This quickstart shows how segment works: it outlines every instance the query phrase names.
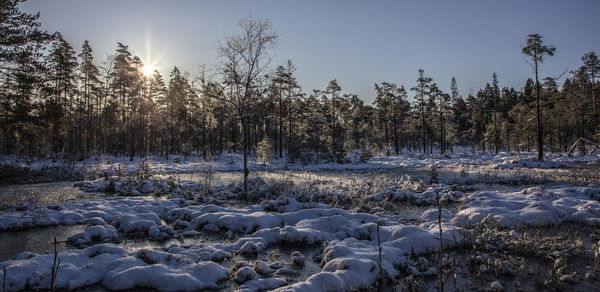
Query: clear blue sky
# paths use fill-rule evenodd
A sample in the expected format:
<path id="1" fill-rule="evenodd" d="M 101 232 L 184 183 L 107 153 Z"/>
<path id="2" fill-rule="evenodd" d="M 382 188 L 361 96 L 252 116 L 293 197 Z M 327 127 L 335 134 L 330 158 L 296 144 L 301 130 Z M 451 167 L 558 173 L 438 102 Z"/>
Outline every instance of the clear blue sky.
<path id="1" fill-rule="evenodd" d="M 290 59 L 298 66 L 297 75 L 303 90 L 309 93 L 315 88 L 324 89 L 329 80 L 336 78 L 345 93 L 354 93 L 370 103 L 374 96 L 373 83 L 383 81 L 394 82 L 409 88 L 414 86 L 418 69 L 423 68 L 443 90 L 448 91 L 451 77 L 456 77 L 461 94 L 473 93 L 490 81 L 493 72 L 497 72 L 501 85 L 520 89 L 532 72 L 520 50 L 528 33 L 540 33 L 546 42 L 557 46 L 555 57 L 547 58 L 541 69 L 541 76 L 557 76 L 567 69 L 572 70 L 581 65 L 580 56 L 592 50 L 600 54 L 600 0 L 557 1 L 552 0 L 504 1 L 473 0 L 469 1 L 322 1 L 293 1 L 281 0 L 259 1 L 204 1 L 52 0 L 30 0 L 21 5 L 26 12 L 41 12 L 42 27 L 49 31 L 61 31 L 67 40 L 79 51 L 84 40 L 90 40 L 98 63 L 115 50 L 117 41 L 127 44 L 132 52 L 147 61 L 155 62 L 162 74 L 166 77 L 174 64 L 193 74 L 198 74 L 201 63 L 212 69 L 217 62 L 217 42 L 236 30 L 237 20 L 249 16 L 269 18 L 280 35 L 279 46 L 274 52 L 273 66 Z"/>

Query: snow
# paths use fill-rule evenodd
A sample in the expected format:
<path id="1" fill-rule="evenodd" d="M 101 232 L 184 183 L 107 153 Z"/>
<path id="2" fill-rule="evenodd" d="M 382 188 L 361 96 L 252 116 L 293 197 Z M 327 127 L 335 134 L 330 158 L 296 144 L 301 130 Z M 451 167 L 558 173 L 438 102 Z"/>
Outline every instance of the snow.
<path id="1" fill-rule="evenodd" d="M 490 283 L 490 289 L 494 291 L 504 291 L 504 286 L 498 281 L 492 281 L 494 282 Z"/>
<path id="2" fill-rule="evenodd" d="M 108 272 L 102 282 L 103 286 L 112 290 L 120 290 L 131 289 L 136 287 L 151 288 L 163 291 L 191 291 L 205 289 L 218 289 L 217 282 L 228 278 L 228 272 L 219 265 L 211 262 L 203 262 L 196 264 L 192 263 L 185 265 L 183 269 L 176 266 L 168 266 L 164 264 L 141 265 L 121 269 L 117 268 Z"/>
<path id="3" fill-rule="evenodd" d="M 253 270 L 259 274 L 263 275 L 267 275 L 267 276 L 273 273 L 273 271 L 266 262 L 258 260 L 254 263 Z"/>
<path id="4" fill-rule="evenodd" d="M 131 198 L 116 197 L 99 200 L 81 201 L 68 202 L 60 205 L 42 206 L 33 206 L 23 211 L 0 211 L 0 230 L 16 230 L 44 226 L 85 224 L 93 221 L 97 222 L 106 221 L 122 232 L 149 232 L 152 227 L 158 227 L 163 225 L 160 218 L 165 216 L 166 212 L 180 206 L 177 199 L 169 200 L 161 200 L 147 197 Z"/>
<path id="5" fill-rule="evenodd" d="M 161 198 L 146 195 L 159 191 L 170 190 L 166 179 L 144 179 L 135 183 L 127 182 L 128 178 L 110 178 L 79 183 L 78 187 L 94 191 L 102 191 L 112 188 L 130 196 L 67 202 L 61 204 L 0 211 L 0 231 L 6 231 L 58 225 L 86 225 L 85 230 L 70 237 L 67 242 L 80 249 L 58 253 L 61 263 L 56 285 L 61 289 L 77 289 L 92 285 L 100 285 L 111 290 L 124 290 L 136 288 L 185 291 L 222 288 L 222 282 L 232 281 L 240 291 L 272 290 L 287 291 L 331 291 L 371 289 L 381 273 L 391 279 L 408 274 L 426 277 L 439 275 L 425 258 L 410 256 L 426 254 L 462 244 L 464 230 L 482 222 L 507 229 L 506 233 L 513 239 L 519 239 L 518 226 L 549 226 L 570 222 L 600 226 L 600 186 L 591 184 L 586 186 L 562 185 L 526 187 L 518 191 L 481 191 L 462 193 L 445 184 L 409 185 L 411 181 L 381 180 L 381 190 L 371 186 L 353 186 L 353 182 L 346 182 L 342 191 L 334 191 L 325 187 L 308 194 L 297 192 L 298 188 L 277 189 L 261 178 L 251 180 L 253 204 L 239 203 L 240 190 L 238 185 L 216 186 L 210 190 L 210 194 L 198 201 L 187 200 L 183 197 Z M 329 164 L 314 166 L 284 165 L 277 161 L 265 168 L 316 169 L 369 169 L 399 167 L 465 167 L 492 162 L 497 169 L 517 167 L 549 168 L 559 166 L 577 158 L 548 156 L 548 162 L 534 163 L 529 156 L 518 157 L 504 153 L 497 155 L 451 155 L 447 157 L 408 154 L 392 157 L 376 157 L 367 163 Z M 0 263 L 0 269 L 7 267 L 7 290 L 49 289 L 53 255 L 21 253 L 12 260 Z M 292 283 L 287 280 L 316 259 L 296 251 L 283 261 L 267 261 L 263 254 L 271 248 L 290 244 L 322 248 L 321 270 L 306 279 Z M 424 212 L 409 223 L 400 216 L 386 214 L 375 207 L 376 215 L 336 207 L 344 201 L 360 204 L 380 206 L 392 202 L 402 202 L 427 206 Z M 132 250 L 113 244 L 129 238 L 141 238 L 163 243 L 186 237 L 201 237 L 207 234 L 215 234 L 224 240 L 214 242 L 198 242 Z M 198 171 L 208 166 L 200 159 L 179 157 L 179 161 L 155 159 L 148 162 L 155 173 Z M 118 162 L 120 171 L 135 172 L 140 162 L 106 158 L 104 169 L 109 170 Z M 221 157 L 210 166 L 217 170 L 238 170 L 238 156 L 232 156 L 233 164 Z M 492 282 L 489 289 L 503 290 L 499 282 Z M 225 269 L 224 261 L 237 261 L 231 269 Z M 180 182 L 186 187 L 198 187 L 191 180 Z M 436 204 L 437 197 L 444 206 L 440 214 Z M 438 215 L 441 215 L 442 237 L 440 241 Z M 357 190 L 364 191 L 362 197 L 351 197 Z M 380 272 L 378 244 L 382 249 Z M 460 202 L 457 207 L 447 206 L 450 202 Z M 238 261 L 245 256 L 254 262 Z M 598 163 L 590 158 L 586 163 Z M 263 167 L 252 164 L 253 169 Z"/>
<path id="6" fill-rule="evenodd" d="M 255 279 L 259 277 L 257 273 L 250 267 L 246 266 L 236 271 L 233 276 L 234 280 L 239 283 L 243 283 L 250 280 Z"/>
<path id="7" fill-rule="evenodd" d="M 571 186 L 546 188 L 542 187 L 535 187 L 523 189 L 522 191 L 509 193 L 493 192 L 476 192 L 468 199 L 465 207 L 455 215 L 454 223 L 460 226 L 467 226 L 476 224 L 484 220 L 489 224 L 501 227 L 534 226 L 549 226 L 567 222 L 582 223 L 596 226 L 600 225 L 600 205 L 597 199 L 600 195 L 600 189 L 596 184 L 583 187 L 577 187 Z"/>
<path id="8" fill-rule="evenodd" d="M 436 208 L 432 208 L 425 211 L 421 214 L 420 219 L 422 221 L 437 221 L 438 219 L 438 214 L 441 213 L 441 216 L 440 216 L 443 221 L 447 221 L 452 218 L 453 218 L 453 216 L 451 212 L 445 209 L 442 209 L 441 212 Z"/>
<path id="9" fill-rule="evenodd" d="M 536 154 L 531 152 L 513 153 L 502 152 L 498 154 L 469 154 L 465 150 L 443 155 L 435 154 L 405 153 L 400 155 L 382 156 L 376 156 L 364 164 L 356 161 L 355 157 L 350 157 L 351 162 L 346 164 L 332 163 L 309 164 L 305 165 L 300 163 L 290 164 L 284 158 L 274 159 L 269 163 L 265 164 L 258 162 L 253 156 L 249 160 L 249 170 L 272 170 L 283 169 L 308 171 L 335 170 L 383 169 L 408 167 L 413 168 L 443 167 L 452 168 L 476 166 L 480 165 L 491 166 L 500 169 L 511 169 L 516 167 L 535 168 L 556 168 L 561 166 L 565 163 L 579 163 L 600 164 L 600 154 L 582 156 L 574 155 L 570 156 L 565 153 L 555 154 L 546 154 L 543 162 L 536 161 Z M 0 156 L 0 163 L 37 170 L 53 167 L 64 167 L 86 173 L 91 173 L 101 177 L 120 174 L 133 175 L 139 170 L 142 163 L 146 163 L 149 168 L 149 174 L 200 173 L 204 171 L 216 172 L 229 171 L 243 171 L 243 156 L 239 154 L 229 154 L 225 151 L 222 155 L 215 157 L 211 160 L 207 161 L 197 156 L 170 155 L 168 159 L 161 157 L 134 158 L 132 162 L 126 157 L 102 156 L 92 156 L 82 161 L 75 161 L 71 162 L 59 160 L 39 159 L 25 159 L 12 156 Z M 144 186 L 149 189 L 150 185 Z"/>
<path id="10" fill-rule="evenodd" d="M 389 275 L 397 275 L 398 271 L 394 268 L 411 249 L 421 253 L 427 252 L 423 247 L 428 246 L 432 251 L 439 247 L 436 231 L 414 226 L 405 226 L 390 219 L 381 221 L 377 216 L 361 213 L 353 213 L 340 209 L 321 206 L 282 213 L 264 211 L 265 205 L 251 205 L 246 208 L 223 207 L 212 205 L 196 205 L 181 199 L 164 200 L 148 197 L 118 197 L 105 199 L 66 203 L 50 208 L 43 206 L 28 209 L 20 212 L 10 211 L 0 212 L 0 229 L 9 230 L 57 224 L 84 224 L 91 221 L 103 221 L 108 224 L 89 226 L 82 232 L 71 237 L 69 241 L 81 246 L 99 242 L 112 241 L 131 234 L 160 239 L 162 233 L 169 237 L 188 231 L 209 231 L 232 232 L 244 235 L 232 241 L 204 246 L 174 247 L 163 250 L 143 249 L 133 253 L 111 244 L 97 244 L 83 250 L 60 253 L 61 265 L 58 282 L 60 288 L 74 289 L 83 286 L 99 283 L 109 289 L 129 289 L 135 287 L 142 287 L 158 289 L 191 290 L 214 288 L 217 281 L 229 277 L 219 264 L 205 261 L 219 261 L 233 254 L 256 254 L 270 245 L 288 243 L 317 244 L 327 242 L 323 264 L 323 272 L 329 272 L 341 279 L 344 288 L 365 288 L 373 283 L 378 271 L 374 246 L 377 222 L 384 224 L 381 237 L 386 257 L 384 264 Z M 47 287 L 52 255 L 32 255 L 1 263 L 9 270 L 8 285 L 12 289 L 25 289 L 40 281 L 40 287 Z M 268 278 L 261 277 L 250 267 L 239 270 L 233 277 L 244 284 L 241 289 L 253 289 L 259 287 L 275 288 L 284 285 L 285 281 L 272 279 L 262 264 L 257 269 Z M 289 208 L 279 204 L 283 210 L 293 210 L 299 208 L 297 200 L 277 198 L 277 202 L 288 202 Z M 302 265 L 306 258 L 300 253 L 293 253 L 289 265 Z M 165 223 L 178 220 L 191 223 L 183 226 L 181 230 L 174 230 Z M 165 283 L 179 283 L 167 287 Z"/>
<path id="11" fill-rule="evenodd" d="M 289 283 L 285 279 L 279 278 L 262 278 L 260 279 L 252 280 L 244 283 L 238 290 L 241 292 L 243 291 L 247 292 L 252 291 L 265 291 L 272 290 L 279 287 L 287 285 Z"/>
<path id="12" fill-rule="evenodd" d="M 410 253 L 423 254 L 439 250 L 438 209 L 434 208 L 427 209 L 420 215 L 418 225 L 405 225 L 395 220 L 393 216 L 376 216 L 364 213 L 355 213 L 321 204 L 307 204 L 290 197 L 281 196 L 275 199 L 241 208 L 196 203 L 182 199 L 160 199 L 152 197 L 118 197 L 66 203 L 59 205 L 33 207 L 20 211 L 0 211 L 0 230 L 17 230 L 36 226 L 88 224 L 88 228 L 68 239 L 75 245 L 83 247 L 95 244 L 85 249 L 60 253 L 61 265 L 58 281 L 59 288 L 73 289 L 98 283 L 110 289 L 129 289 L 135 287 L 181 290 L 196 290 L 216 287 L 218 281 L 229 278 L 229 272 L 217 263 L 236 254 L 258 254 L 270 246 L 290 243 L 310 245 L 324 244 L 322 270 L 305 281 L 284 287 L 288 283 L 276 276 L 307 260 L 300 252 L 293 252 L 288 267 L 272 269 L 270 264 L 259 262 L 235 271 L 233 278 L 242 285 L 240 289 L 273 289 L 280 287 L 285 290 L 362 289 L 374 284 L 379 273 L 377 243 L 377 223 L 381 224 L 382 267 L 387 277 L 394 278 L 404 272 L 424 276 L 437 274 L 435 269 L 418 270 L 416 263 L 412 263 L 406 258 Z M 536 226 L 556 225 L 562 222 L 574 222 L 596 225 L 600 224 L 600 186 L 530 187 L 517 192 L 478 192 L 462 195 L 465 206 L 454 215 L 449 209 L 442 209 L 443 245 L 448 248 L 461 243 L 461 227 L 471 226 L 484 220 L 499 227 Z M 7 283 L 10 290 L 27 289 L 36 285 L 47 288 L 52 256 L 26 253 L 0 265 L 9 269 Z M 217 232 L 231 234 L 234 239 L 228 242 L 159 249 L 144 249 L 133 252 L 104 242 L 117 242 L 121 237 L 138 236 L 160 240 L 191 234 L 198 235 L 204 232 Z M 164 283 L 177 283 L 167 287 Z"/>
<path id="13" fill-rule="evenodd" d="M 106 288 L 116 290 L 130 289 L 136 287 L 141 287 L 172 291 L 188 291 L 201 289 L 218 288 L 217 283 L 228 278 L 228 271 L 217 264 L 210 262 L 202 262 L 196 263 L 183 258 L 164 257 L 153 256 L 154 263 L 150 264 L 144 261 L 145 252 L 131 253 L 124 249 L 112 244 L 99 244 L 85 249 L 60 253 L 59 257 L 61 262 L 56 280 L 56 287 L 62 289 L 76 289 L 80 287 L 101 283 Z M 8 291 L 27 290 L 37 287 L 44 289 L 50 289 L 50 274 L 53 261 L 53 255 L 40 255 L 30 254 L 24 257 L 5 262 L 0 265 L 7 270 L 6 285 Z"/>
<path id="14" fill-rule="evenodd" d="M 303 254 L 298 251 L 294 251 L 291 255 L 291 257 L 290 259 L 292 264 L 300 266 L 304 266 L 305 264 L 305 258 Z"/>
<path id="15" fill-rule="evenodd" d="M 94 243 L 114 241 L 118 241 L 118 235 L 117 231 L 113 226 L 109 225 L 101 226 L 103 225 L 97 225 L 88 227 L 81 233 L 76 234 L 70 237 L 67 241 L 76 246 L 85 246 Z"/>
<path id="16" fill-rule="evenodd" d="M 322 272 L 312 276 L 305 281 L 297 283 L 293 285 L 276 290 L 279 291 L 287 291 L 306 292 L 317 291 L 330 292 L 339 291 L 343 290 L 344 284 L 343 280 L 337 275 L 333 273 L 329 272 Z"/>

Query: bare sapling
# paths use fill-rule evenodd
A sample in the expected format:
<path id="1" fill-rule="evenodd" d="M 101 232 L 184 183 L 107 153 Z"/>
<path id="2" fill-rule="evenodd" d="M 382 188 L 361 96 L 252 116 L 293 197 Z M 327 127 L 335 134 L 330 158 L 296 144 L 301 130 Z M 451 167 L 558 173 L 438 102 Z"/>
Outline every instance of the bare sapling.
<path id="1" fill-rule="evenodd" d="M 205 190 L 205 194 L 208 195 L 210 191 L 212 180 L 214 173 L 212 168 L 212 164 L 208 163 L 204 163 L 203 166 L 202 170 L 202 174 L 204 182 Z"/>
<path id="2" fill-rule="evenodd" d="M 56 279 L 58 270 L 61 262 L 59 257 L 58 256 L 58 248 L 57 250 L 58 243 L 56 237 L 54 237 L 53 243 L 54 251 L 54 255 L 53 264 L 51 272 L 51 291 L 54 292 L 56 288 Z"/>
<path id="3" fill-rule="evenodd" d="M 457 265 L 456 254 L 454 254 L 453 257 L 452 269 L 453 279 L 453 291 L 457 291 L 457 270 L 458 266 Z"/>
<path id="4" fill-rule="evenodd" d="M 383 289 L 383 291 L 386 291 L 386 287 L 385 278 L 382 265 L 382 249 L 380 237 L 380 228 L 381 222 L 377 222 L 377 233 L 378 253 L 378 264 L 380 275 L 381 282 L 381 286 Z"/>
<path id="5" fill-rule="evenodd" d="M 600 269 L 600 241 L 595 245 L 594 246 L 594 273 L 597 273 Z"/>
<path id="6" fill-rule="evenodd" d="M 439 236 L 440 252 L 439 257 L 439 261 L 438 265 L 440 278 L 439 279 L 439 291 L 443 291 L 443 285 L 444 287 L 443 280 L 443 244 L 442 231 L 442 227 L 441 216 L 442 210 L 440 202 L 439 192 L 436 192 L 436 200 L 438 208 L 438 218 Z"/>
<path id="7" fill-rule="evenodd" d="M 437 184 L 438 182 L 438 177 L 437 168 L 434 166 L 433 165 L 430 169 L 430 179 L 429 183 L 432 184 Z"/>

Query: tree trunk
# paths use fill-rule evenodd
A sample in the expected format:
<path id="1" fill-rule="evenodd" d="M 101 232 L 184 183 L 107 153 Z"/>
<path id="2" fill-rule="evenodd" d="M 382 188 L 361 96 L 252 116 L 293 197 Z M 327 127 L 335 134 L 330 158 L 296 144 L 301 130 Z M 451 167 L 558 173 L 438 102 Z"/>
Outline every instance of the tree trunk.
<path id="1" fill-rule="evenodd" d="M 543 135 L 541 117 L 540 101 L 539 88 L 538 74 L 538 70 L 537 51 L 535 53 L 534 61 L 535 67 L 536 89 L 537 109 L 536 107 L 537 115 L 537 121 L 538 155 L 538 160 L 541 161 L 543 160 Z"/>
<path id="2" fill-rule="evenodd" d="M 592 78 L 592 84 L 591 88 L 592 94 L 593 114 L 594 118 L 594 124 L 593 131 L 594 136 L 596 135 L 597 131 L 598 123 L 597 108 L 595 98 L 595 75 L 593 71 L 592 72 L 591 76 Z M 595 137 L 591 139 L 593 140 L 594 139 Z M 598 141 L 597 139 L 596 142 Z"/>
<path id="3" fill-rule="evenodd" d="M 398 156 L 399 153 L 399 143 L 397 127 L 397 114 L 395 109 L 394 108 L 393 115 L 393 130 L 395 147 L 395 151 Z"/>
<path id="4" fill-rule="evenodd" d="M 426 153 L 425 136 L 425 127 L 424 108 L 424 88 L 425 87 L 421 86 L 421 127 L 422 141 L 423 153 Z"/>
<path id="5" fill-rule="evenodd" d="M 241 120 L 242 124 L 243 150 L 243 163 L 244 167 L 243 182 L 243 196 L 247 199 L 245 200 L 249 200 L 248 187 L 248 177 L 249 173 L 248 166 L 248 135 L 247 130 L 248 132 L 248 127 L 246 119 L 242 118 Z"/>
<path id="6" fill-rule="evenodd" d="M 292 105 L 291 90 L 292 89 L 288 88 L 288 141 L 286 149 L 286 154 L 289 155 L 289 148 L 291 144 L 292 146 L 293 141 L 293 137 L 294 133 L 293 128 L 293 116 Z"/>
<path id="7" fill-rule="evenodd" d="M 281 89 L 279 89 L 279 133 L 278 142 L 279 158 L 282 158 L 283 146 L 283 129 L 282 131 L 283 123 L 283 117 L 282 100 L 282 96 Z"/>
<path id="8" fill-rule="evenodd" d="M 445 152 L 444 135 L 444 124 L 443 109 L 440 109 L 440 153 L 442 156 Z"/>

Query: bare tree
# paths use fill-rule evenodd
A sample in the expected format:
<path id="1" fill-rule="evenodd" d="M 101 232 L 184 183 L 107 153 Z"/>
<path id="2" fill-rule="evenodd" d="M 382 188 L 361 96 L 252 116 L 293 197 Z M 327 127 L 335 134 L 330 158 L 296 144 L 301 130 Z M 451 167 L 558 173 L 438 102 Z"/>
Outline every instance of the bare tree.
<path id="1" fill-rule="evenodd" d="M 529 34 L 526 42 L 526 46 L 522 48 L 522 53 L 532 58 L 534 63 L 535 80 L 535 84 L 537 104 L 536 108 L 537 116 L 537 125 L 538 147 L 538 160 L 543 160 L 543 135 L 541 118 L 540 105 L 540 96 L 539 92 L 540 90 L 538 76 L 538 64 L 543 62 L 543 57 L 546 55 L 553 56 L 556 49 L 553 45 L 544 45 L 542 40 L 542 36 L 538 34 Z"/>
<path id="2" fill-rule="evenodd" d="M 249 173 L 248 166 L 249 142 L 249 121 L 264 101 L 262 89 L 260 85 L 261 79 L 266 72 L 270 63 L 271 57 L 268 50 L 275 48 L 278 34 L 274 32 L 270 20 L 266 19 L 257 19 L 249 17 L 239 21 L 239 30 L 237 34 L 226 36 L 224 41 L 219 43 L 218 49 L 221 60 L 220 70 L 224 77 L 232 83 L 231 98 L 219 98 L 231 104 L 242 125 L 242 140 L 244 167 L 243 182 L 243 194 L 248 199 L 248 188 L 247 181 Z"/>

